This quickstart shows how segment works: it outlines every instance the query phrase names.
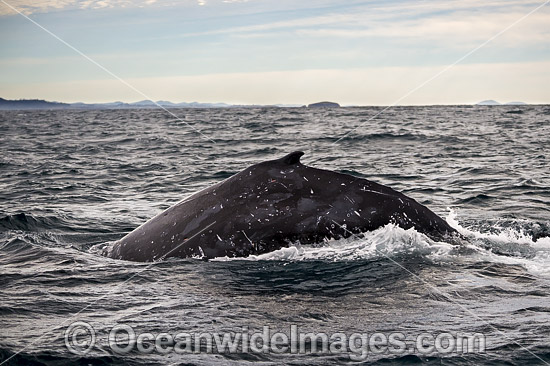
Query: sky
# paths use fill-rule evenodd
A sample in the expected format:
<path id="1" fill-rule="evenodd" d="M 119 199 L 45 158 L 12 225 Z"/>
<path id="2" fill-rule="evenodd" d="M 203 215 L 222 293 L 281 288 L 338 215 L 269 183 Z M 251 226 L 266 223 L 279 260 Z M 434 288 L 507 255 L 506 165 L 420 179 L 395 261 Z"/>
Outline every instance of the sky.
<path id="1" fill-rule="evenodd" d="M 505 102 L 550 103 L 550 4 L 546 1 L 489 0 L 367 1 L 314 0 L 310 1 L 267 0 L 0 0 L 0 97 L 8 99 L 42 99 L 67 102 L 131 102 L 147 99 L 177 102 L 223 102 L 237 104 L 306 104 L 327 100 L 346 105 L 394 105 L 470 104 L 489 99 Z M 58 39 L 15 11 L 13 7 L 59 38 Z"/>

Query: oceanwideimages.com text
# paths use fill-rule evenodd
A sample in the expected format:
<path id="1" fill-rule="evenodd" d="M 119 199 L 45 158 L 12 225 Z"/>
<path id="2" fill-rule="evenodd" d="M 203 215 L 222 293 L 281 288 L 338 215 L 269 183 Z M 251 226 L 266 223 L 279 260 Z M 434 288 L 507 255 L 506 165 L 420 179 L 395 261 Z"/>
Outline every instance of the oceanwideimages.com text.
<path id="1" fill-rule="evenodd" d="M 279 330 L 275 331 L 266 325 L 260 330 L 251 330 L 246 325 L 234 332 L 216 333 L 202 332 L 198 333 L 186 332 L 165 333 L 137 332 L 129 325 L 119 324 L 111 328 L 108 335 L 107 345 L 115 354 L 127 354 L 131 352 L 167 354 L 172 352 L 180 354 L 191 353 L 221 353 L 325 354 L 348 354 L 352 361 L 365 361 L 370 355 L 389 354 L 402 355 L 411 354 L 434 355 L 481 353 L 485 351 L 485 336 L 480 333 L 422 333 L 415 335 L 408 335 L 403 332 L 344 333 L 338 332 L 333 333 L 301 331 L 297 325 L 290 325 L 287 332 Z M 88 323 L 79 321 L 71 324 L 65 331 L 65 345 L 70 352 L 81 355 L 88 353 L 96 346 L 97 338 L 95 329 Z"/>

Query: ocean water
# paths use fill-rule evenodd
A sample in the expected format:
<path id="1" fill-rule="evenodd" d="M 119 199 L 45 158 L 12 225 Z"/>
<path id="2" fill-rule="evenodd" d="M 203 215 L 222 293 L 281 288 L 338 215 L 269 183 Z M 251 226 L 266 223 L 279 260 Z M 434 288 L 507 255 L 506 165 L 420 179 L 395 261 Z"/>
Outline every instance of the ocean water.
<path id="1" fill-rule="evenodd" d="M 175 109 L 181 121 L 161 110 L 25 111 L 0 111 L 0 364 L 62 365 L 67 364 L 219 365 L 260 363 L 264 365 L 324 365 L 365 363 L 379 365 L 550 365 L 550 106 L 537 106 L 464 106 L 394 107 L 378 115 L 382 107 L 326 109 Z M 257 162 L 273 159 L 295 150 L 304 150 L 303 164 L 349 173 L 388 185 L 409 195 L 442 216 L 468 239 L 463 247 L 432 241 L 420 233 L 389 225 L 359 237 L 308 246 L 297 243 L 272 253 L 241 259 L 222 258 L 205 262 L 198 258 L 148 264 L 109 259 L 100 255 L 101 250 L 151 217 L 190 194 L 219 181 Z M 205 343 L 189 351 L 178 349 L 178 334 L 257 334 L 265 329 L 288 336 L 283 346 L 291 344 L 293 331 L 327 334 L 332 343 L 326 351 L 320 338 L 305 344 L 304 352 L 245 350 L 242 343 L 234 352 L 210 350 Z M 460 334 L 477 336 L 485 346 L 470 352 L 451 347 Z M 360 347 L 335 347 L 335 340 L 361 333 Z M 150 333 L 140 350 L 127 335 Z M 392 334 L 402 338 L 405 348 L 387 340 Z"/>

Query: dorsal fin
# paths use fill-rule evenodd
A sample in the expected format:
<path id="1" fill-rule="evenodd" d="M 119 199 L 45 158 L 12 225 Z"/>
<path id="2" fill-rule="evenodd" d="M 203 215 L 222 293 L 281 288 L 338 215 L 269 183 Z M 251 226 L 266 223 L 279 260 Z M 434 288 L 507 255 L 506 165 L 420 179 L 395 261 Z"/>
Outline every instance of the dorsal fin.
<path id="1" fill-rule="evenodd" d="M 296 151 L 287 155 L 280 159 L 278 160 L 281 162 L 287 165 L 293 165 L 299 163 L 300 163 L 300 157 L 304 155 L 304 152 L 300 151 Z"/>

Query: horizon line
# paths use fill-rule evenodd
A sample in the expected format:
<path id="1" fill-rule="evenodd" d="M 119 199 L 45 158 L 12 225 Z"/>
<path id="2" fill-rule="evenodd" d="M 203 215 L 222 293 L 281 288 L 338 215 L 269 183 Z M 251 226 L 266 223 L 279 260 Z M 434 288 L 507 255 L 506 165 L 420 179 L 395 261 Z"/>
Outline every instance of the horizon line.
<path id="1" fill-rule="evenodd" d="M 272 107 L 287 106 L 293 108 L 300 108 L 319 103 L 335 103 L 339 105 L 335 108 L 356 107 L 386 107 L 392 104 L 349 104 L 336 102 L 325 100 L 309 103 L 271 103 L 267 104 L 245 103 L 215 102 L 201 102 L 197 101 L 187 102 L 175 102 L 160 99 L 156 101 L 149 99 L 144 99 L 132 102 L 118 100 L 106 102 L 83 102 L 79 101 L 73 102 L 62 101 L 33 98 L 7 99 L 0 96 L 0 101 L 5 102 L 19 103 L 30 102 L 37 102 L 55 104 L 62 104 L 68 107 L 78 108 L 79 105 L 92 107 L 95 106 L 119 104 L 134 107 L 146 107 L 150 109 L 161 108 L 155 104 L 162 103 L 164 107 L 170 108 L 172 103 L 177 108 L 179 104 L 190 105 L 194 104 L 208 106 L 206 105 L 219 106 L 216 108 L 231 107 L 255 107 L 265 107 L 274 106 Z M 492 99 L 488 99 L 477 102 L 471 103 L 437 103 L 415 104 L 400 104 L 395 106 L 407 107 L 422 106 L 474 106 L 478 105 L 483 106 L 538 105 L 549 105 L 550 103 L 531 103 L 519 101 L 499 102 Z M 147 102 L 151 103 L 151 106 L 145 106 Z"/>

